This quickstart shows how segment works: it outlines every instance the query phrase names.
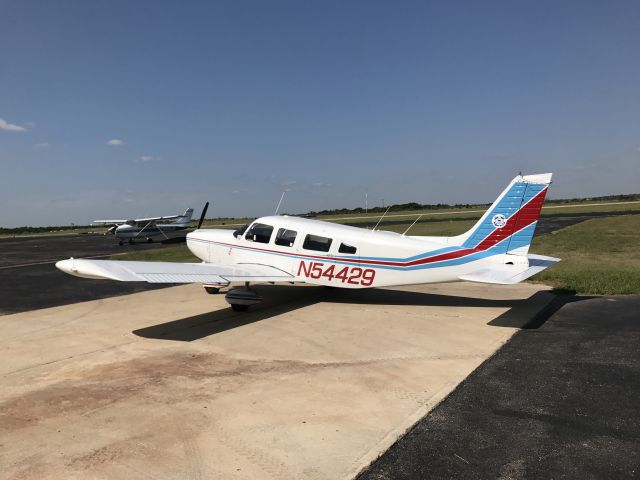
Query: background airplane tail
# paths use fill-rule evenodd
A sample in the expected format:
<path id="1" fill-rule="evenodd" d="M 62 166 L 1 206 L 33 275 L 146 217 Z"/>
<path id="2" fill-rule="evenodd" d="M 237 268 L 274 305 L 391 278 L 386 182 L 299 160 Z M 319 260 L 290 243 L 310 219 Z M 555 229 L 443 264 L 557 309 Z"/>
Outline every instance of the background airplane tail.
<path id="1" fill-rule="evenodd" d="M 189 225 L 193 214 L 193 208 L 188 208 L 184 213 L 184 214 L 176 219 L 174 223 L 176 224 L 185 225 Z"/>
<path id="2" fill-rule="evenodd" d="M 547 173 L 538 175 L 516 176 L 476 224 L 466 233 L 450 240 L 465 248 L 484 250 L 491 248 L 494 254 L 509 253 L 519 255 L 526 255 L 532 240 L 548 187 L 551 182 L 552 173 Z"/>

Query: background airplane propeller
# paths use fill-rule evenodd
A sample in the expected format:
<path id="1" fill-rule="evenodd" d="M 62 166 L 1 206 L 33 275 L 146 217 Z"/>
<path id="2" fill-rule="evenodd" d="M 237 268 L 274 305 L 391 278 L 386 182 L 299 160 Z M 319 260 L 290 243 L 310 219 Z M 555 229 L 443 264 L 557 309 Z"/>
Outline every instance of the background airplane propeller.
<path id="1" fill-rule="evenodd" d="M 200 229 L 202 225 L 205 218 L 206 213 L 209 205 L 209 202 L 206 202 L 206 203 L 201 214 L 197 227 L 197 229 Z"/>

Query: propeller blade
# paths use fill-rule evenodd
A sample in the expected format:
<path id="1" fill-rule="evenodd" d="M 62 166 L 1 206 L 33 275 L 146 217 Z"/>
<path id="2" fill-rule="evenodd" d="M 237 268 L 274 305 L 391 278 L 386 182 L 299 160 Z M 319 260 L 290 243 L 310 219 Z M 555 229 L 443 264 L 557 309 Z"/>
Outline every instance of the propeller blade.
<path id="1" fill-rule="evenodd" d="M 208 203 L 207 201 L 204 207 L 198 223 L 197 229 L 200 229 L 205 218 L 206 213 L 209 205 L 209 201 Z"/>

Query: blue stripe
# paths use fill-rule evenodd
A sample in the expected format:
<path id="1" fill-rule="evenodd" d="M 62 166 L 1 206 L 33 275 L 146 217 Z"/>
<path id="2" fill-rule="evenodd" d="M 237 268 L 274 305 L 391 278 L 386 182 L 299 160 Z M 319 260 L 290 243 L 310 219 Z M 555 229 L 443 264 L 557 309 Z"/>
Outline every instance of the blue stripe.
<path id="1" fill-rule="evenodd" d="M 516 249 L 521 247 L 530 245 L 537 225 L 537 221 L 517 232 L 509 237 L 511 239 L 508 247 L 508 251 L 512 251 Z"/>
<path id="2" fill-rule="evenodd" d="M 488 236 L 496 230 L 492 222 L 495 215 L 500 214 L 509 219 L 512 215 L 518 211 L 523 203 L 523 198 L 525 194 L 527 183 L 519 182 L 512 185 L 508 191 L 494 208 L 493 207 L 485 219 L 472 233 L 467 240 L 463 243 L 463 247 L 468 248 L 473 248 Z"/>

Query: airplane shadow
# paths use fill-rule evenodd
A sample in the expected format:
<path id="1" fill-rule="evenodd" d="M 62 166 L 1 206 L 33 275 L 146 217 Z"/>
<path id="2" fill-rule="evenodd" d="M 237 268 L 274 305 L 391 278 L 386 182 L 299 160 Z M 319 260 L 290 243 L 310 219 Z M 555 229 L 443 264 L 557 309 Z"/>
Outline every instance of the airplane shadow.
<path id="1" fill-rule="evenodd" d="M 568 295 L 557 295 L 551 292 L 538 292 L 526 299 L 514 300 L 494 300 L 387 289 L 350 290 L 338 289 L 329 289 L 322 287 L 270 285 L 259 285 L 254 287 L 263 296 L 264 301 L 253 307 L 247 312 L 239 313 L 227 308 L 139 329 L 132 331 L 135 335 L 147 338 L 189 342 L 264 320 L 279 315 L 322 302 L 362 305 L 379 305 L 481 307 L 508 308 L 506 312 L 492 320 L 487 324 L 498 327 L 527 328 L 537 328 L 566 303 L 585 298 Z M 532 313 L 531 308 L 543 297 L 549 297 L 540 311 Z"/>

